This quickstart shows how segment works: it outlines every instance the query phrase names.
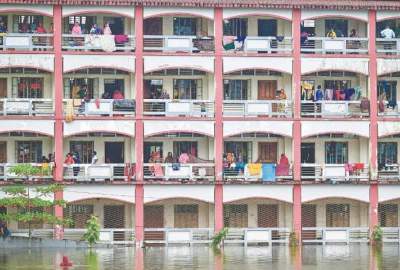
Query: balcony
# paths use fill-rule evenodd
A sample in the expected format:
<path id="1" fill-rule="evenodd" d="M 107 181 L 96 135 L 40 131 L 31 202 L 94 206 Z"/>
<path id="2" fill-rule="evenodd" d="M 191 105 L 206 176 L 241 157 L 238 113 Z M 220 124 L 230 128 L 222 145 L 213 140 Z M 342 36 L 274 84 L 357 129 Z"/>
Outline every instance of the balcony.
<path id="1" fill-rule="evenodd" d="M 313 117 L 317 118 L 324 117 L 358 117 L 360 118 L 369 116 L 369 111 L 363 109 L 361 105 L 362 101 L 359 100 L 355 101 L 330 101 L 326 100 L 322 101 L 317 101 L 301 100 L 301 112 L 302 116 L 307 117 Z"/>
<path id="2" fill-rule="evenodd" d="M 361 163 L 343 164 L 316 164 L 302 163 L 301 166 L 301 175 L 302 181 L 327 182 L 333 183 L 340 182 L 364 182 L 369 181 L 369 169 L 368 164 Z"/>
<path id="3" fill-rule="evenodd" d="M 0 100 L 0 114 L 5 116 L 14 115 L 40 116 L 45 116 L 54 115 L 53 99 L 39 99 L 17 98 L 4 98 Z"/>
<path id="4" fill-rule="evenodd" d="M 368 54 L 368 38 L 337 37 L 333 38 L 327 37 L 309 37 L 306 39 L 301 41 L 301 52 L 304 53 L 329 54 Z"/>
<path id="5" fill-rule="evenodd" d="M 64 165 L 64 180 L 68 181 L 79 182 L 97 182 L 130 181 L 135 176 L 134 171 L 134 164 L 75 164 L 71 165 Z"/>
<path id="6" fill-rule="evenodd" d="M 110 117 L 117 116 L 131 116 L 135 114 L 135 100 L 131 99 L 91 99 L 87 101 L 79 99 L 64 99 L 65 115 L 85 116 L 106 116 Z"/>
<path id="7" fill-rule="evenodd" d="M 223 112 L 224 116 L 231 116 L 248 117 L 255 116 L 278 117 L 292 117 L 292 102 L 288 100 L 225 100 L 223 106 Z"/>
<path id="8" fill-rule="evenodd" d="M 27 33 L 8 33 L 1 37 L 0 38 L 0 49 L 7 50 L 20 50 L 39 51 L 44 50 L 42 51 L 53 50 L 53 34 L 49 34 Z"/>
<path id="9" fill-rule="evenodd" d="M 39 173 L 36 175 L 31 175 L 27 177 L 23 176 L 18 176 L 13 173 L 12 174 L 9 170 L 13 167 L 19 165 L 21 165 L 21 163 L 1 163 L 0 166 L 0 181 L 12 181 L 16 182 L 25 181 L 32 181 L 36 182 L 51 181 L 53 178 L 53 174 L 52 174 L 54 166 L 54 164 L 47 164 L 45 167 L 43 163 L 28 163 L 31 165 L 35 167 L 39 168 Z"/>
<path id="10" fill-rule="evenodd" d="M 79 35 L 69 34 L 62 34 L 62 49 L 66 50 L 83 51 L 101 51 L 105 52 L 124 51 L 133 51 L 135 48 L 135 37 L 132 35 L 105 35 L 83 34 Z"/>
<path id="11" fill-rule="evenodd" d="M 159 116 L 173 116 L 196 117 L 214 117 L 214 102 L 207 100 L 176 100 L 154 99 L 145 99 L 144 102 L 144 115 Z"/>
<path id="12" fill-rule="evenodd" d="M 188 163 L 184 164 L 176 163 L 144 163 L 144 179 L 148 181 L 188 181 L 192 182 L 207 181 L 214 181 L 215 174 L 214 171 L 214 163 Z"/>
<path id="13" fill-rule="evenodd" d="M 244 164 L 244 168 L 237 166 L 229 168 L 224 169 L 224 180 L 231 182 L 248 182 L 246 183 L 255 182 L 267 182 L 271 181 L 274 182 L 291 181 L 293 180 L 292 171 L 292 165 L 286 165 L 272 164 L 275 175 L 273 176 L 274 180 L 267 180 L 263 174 L 262 168 L 258 173 L 252 173 L 250 168 L 251 164 Z"/>
<path id="14" fill-rule="evenodd" d="M 177 52 L 197 53 L 201 52 L 210 52 L 214 51 L 214 41 L 213 37 L 182 36 L 174 35 L 144 35 L 144 51 Z"/>
<path id="15" fill-rule="evenodd" d="M 235 52 L 242 51 L 248 53 L 291 53 L 292 49 L 292 37 L 283 37 L 279 38 L 270 36 L 271 37 L 253 36 L 246 36 L 245 40 L 240 40 L 240 38 L 233 36 L 224 36 L 224 46 L 225 50 L 231 52 Z"/>
<path id="16" fill-rule="evenodd" d="M 400 38 L 389 38 L 391 39 L 385 38 L 377 38 L 376 41 L 377 53 L 381 54 L 392 55 L 400 55 Z"/>

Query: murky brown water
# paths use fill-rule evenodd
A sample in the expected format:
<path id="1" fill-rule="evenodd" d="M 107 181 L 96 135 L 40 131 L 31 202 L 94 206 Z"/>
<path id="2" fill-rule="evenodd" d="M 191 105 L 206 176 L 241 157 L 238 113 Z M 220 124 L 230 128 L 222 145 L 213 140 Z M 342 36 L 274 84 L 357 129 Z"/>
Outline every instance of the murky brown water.
<path id="1" fill-rule="evenodd" d="M 380 252 L 374 252 L 366 245 L 354 245 L 348 246 L 329 245 L 325 246 L 304 246 L 301 251 L 291 251 L 287 246 L 261 247 L 251 247 L 227 246 L 222 253 L 215 253 L 212 249 L 203 246 L 189 247 L 156 247 L 144 249 L 127 248 L 99 249 L 91 251 L 80 249 L 66 249 L 62 250 L 46 249 L 0 249 L 0 269 L 60 269 L 59 264 L 63 255 L 67 255 L 74 264 L 70 269 L 83 269 L 98 270 L 102 269 L 169 270 L 203 269 L 256 270 L 260 269 L 285 270 L 293 269 L 298 270 L 312 270 L 316 269 L 329 270 L 364 270 L 369 269 L 379 270 L 400 269 L 400 249 L 398 245 L 385 245 Z"/>

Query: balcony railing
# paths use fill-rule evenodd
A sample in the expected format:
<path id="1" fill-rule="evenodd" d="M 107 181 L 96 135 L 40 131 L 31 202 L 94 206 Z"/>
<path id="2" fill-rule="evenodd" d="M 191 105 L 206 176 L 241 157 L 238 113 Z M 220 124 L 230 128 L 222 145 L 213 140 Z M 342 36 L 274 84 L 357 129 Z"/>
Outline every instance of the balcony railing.
<path id="1" fill-rule="evenodd" d="M 400 115 L 400 109 L 398 105 L 400 101 L 391 102 L 385 101 L 384 100 L 384 105 L 382 109 L 383 109 L 381 112 L 380 108 L 379 103 L 378 101 L 378 109 L 379 107 L 378 115 L 380 116 L 384 116 L 399 117 Z"/>
<path id="2" fill-rule="evenodd" d="M 104 35 L 84 34 L 80 35 L 66 34 L 62 34 L 62 49 L 67 50 L 83 50 L 88 51 L 92 50 L 101 51 L 133 51 L 135 48 L 135 39 L 133 35 Z"/>
<path id="3" fill-rule="evenodd" d="M 323 182 L 327 181 L 336 182 L 349 182 L 353 181 L 357 182 L 362 181 L 369 181 L 369 168 L 368 164 L 361 163 L 347 164 L 314 164 L 302 163 L 301 166 L 301 177 L 303 181 L 308 181 Z"/>
<path id="4" fill-rule="evenodd" d="M 207 117 L 214 117 L 214 102 L 209 100 L 177 100 L 155 99 L 145 99 L 144 102 L 144 115 L 161 116 L 184 116 Z"/>
<path id="5" fill-rule="evenodd" d="M 312 101 L 302 100 L 301 103 L 301 112 L 302 116 L 309 117 L 369 117 L 369 111 L 362 108 L 360 100 L 356 101 L 315 101 L 317 102 Z"/>
<path id="6" fill-rule="evenodd" d="M 21 50 L 53 50 L 53 34 L 48 34 L 26 33 L 8 33 L 3 36 L 0 36 L 0 49 L 6 50 L 10 49 Z"/>
<path id="7" fill-rule="evenodd" d="M 27 177 L 25 176 L 19 176 L 12 173 L 10 171 L 11 168 L 18 165 L 21 165 L 21 163 L 1 163 L 0 166 L 0 180 L 5 181 L 21 181 L 25 180 L 30 181 L 51 181 L 53 178 L 52 171 L 53 173 L 53 165 L 51 164 L 47 164 L 45 165 L 41 163 L 29 163 L 33 166 L 39 168 L 39 173 L 36 175 L 32 175 Z"/>
<path id="8" fill-rule="evenodd" d="M 177 180 L 199 181 L 201 180 L 210 181 L 214 181 L 214 163 L 187 163 L 183 164 L 175 163 L 145 163 L 144 166 L 144 179 L 147 180 L 162 180 L 160 181 Z"/>
<path id="9" fill-rule="evenodd" d="M 53 99 L 39 99 L 17 98 L 4 98 L 0 100 L 0 114 L 5 115 L 27 115 L 31 116 L 48 115 L 54 115 Z"/>
<path id="10" fill-rule="evenodd" d="M 384 167 L 379 169 L 378 172 L 378 178 L 379 180 L 394 181 L 400 181 L 400 170 L 399 164 L 385 164 L 385 166 Z"/>
<path id="11" fill-rule="evenodd" d="M 271 116 L 284 117 L 292 117 L 292 102 L 289 100 L 224 100 L 223 111 L 224 116 L 266 116 L 273 117 Z"/>
<path id="12" fill-rule="evenodd" d="M 308 37 L 306 41 L 302 41 L 301 46 L 301 52 L 309 53 L 330 54 L 328 53 L 341 54 L 364 54 L 368 53 L 368 38 L 363 38 L 339 37 L 335 38 L 323 37 Z"/>
<path id="13" fill-rule="evenodd" d="M 383 242 L 400 243 L 400 227 L 382 227 L 383 233 Z"/>
<path id="14" fill-rule="evenodd" d="M 236 51 L 252 52 L 275 53 L 290 53 L 292 50 L 292 37 L 270 37 L 250 36 L 246 36 L 243 42 L 239 41 L 234 41 L 234 49 L 227 48 L 227 50 L 235 52 Z M 233 40 L 236 37 L 232 37 Z"/>
<path id="15" fill-rule="evenodd" d="M 400 38 L 389 39 L 383 38 L 377 38 L 376 41 L 377 52 L 380 53 L 384 53 L 390 55 L 399 55 L 400 53 Z"/>
<path id="16" fill-rule="evenodd" d="M 224 168 L 224 179 L 227 181 L 255 182 L 268 182 L 285 181 L 289 181 L 293 179 L 292 172 L 292 167 L 283 165 L 276 165 L 272 173 L 264 174 L 261 166 L 259 172 L 252 172 L 249 168 L 249 164 L 245 164 L 243 168 L 239 168 L 239 165 L 237 165 L 233 168 Z"/>
<path id="17" fill-rule="evenodd" d="M 130 181 L 135 176 L 134 171 L 134 164 L 74 164 L 72 165 L 64 165 L 64 180 L 69 181 L 85 182 L 92 181 L 96 182 L 113 181 Z"/>
<path id="18" fill-rule="evenodd" d="M 354 243 L 369 243 L 369 227 L 302 227 L 302 239 L 303 243 L 320 243 L 324 244 L 329 243 L 343 243 L 347 244 Z"/>
<path id="19" fill-rule="evenodd" d="M 135 100 L 131 99 L 92 99 L 87 101 L 79 99 L 64 99 L 64 108 L 65 114 L 73 113 L 75 115 L 91 116 L 95 115 L 108 116 L 129 116 L 135 114 Z"/>
<path id="20" fill-rule="evenodd" d="M 175 52 L 179 51 L 186 52 L 193 52 L 214 51 L 214 41 L 213 37 L 198 37 L 194 36 L 158 35 L 144 35 L 144 51 L 152 51 Z"/>

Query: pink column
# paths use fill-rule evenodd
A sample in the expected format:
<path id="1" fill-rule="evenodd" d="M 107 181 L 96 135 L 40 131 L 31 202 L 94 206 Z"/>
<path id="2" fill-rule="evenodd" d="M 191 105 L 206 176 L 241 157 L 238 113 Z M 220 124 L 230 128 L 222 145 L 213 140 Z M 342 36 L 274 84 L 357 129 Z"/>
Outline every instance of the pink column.
<path id="1" fill-rule="evenodd" d="M 293 178 L 294 182 L 293 191 L 293 229 L 300 244 L 301 242 L 301 232 L 302 228 L 301 213 L 301 66 L 300 35 L 301 13 L 301 9 L 293 9 L 292 13 L 293 53 L 293 63 L 292 80 L 294 108 L 293 137 L 292 149 L 293 153 Z"/>
<path id="2" fill-rule="evenodd" d="M 214 13 L 215 51 L 215 123 L 215 171 L 216 183 L 215 181 L 214 202 L 215 207 L 214 212 L 215 231 L 217 232 L 224 228 L 223 215 L 223 187 L 222 183 L 223 177 L 223 164 L 222 160 L 223 152 L 223 66 L 222 51 L 223 29 L 223 25 L 222 8 L 215 8 Z"/>
<path id="3" fill-rule="evenodd" d="M 135 193 L 135 237 L 137 246 L 142 246 L 144 239 L 144 197 L 143 174 L 143 143 L 144 139 L 143 128 L 144 127 L 143 120 L 143 7 L 137 6 L 135 9 L 135 34 L 136 38 L 135 59 L 135 81 L 136 105 L 135 142 L 135 176 L 136 180 Z"/>

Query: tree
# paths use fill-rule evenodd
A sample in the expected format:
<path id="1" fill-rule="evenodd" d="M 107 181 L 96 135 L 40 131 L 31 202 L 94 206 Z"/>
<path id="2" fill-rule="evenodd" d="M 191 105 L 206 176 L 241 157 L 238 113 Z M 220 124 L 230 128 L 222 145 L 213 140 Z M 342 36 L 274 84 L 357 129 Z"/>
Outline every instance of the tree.
<path id="1" fill-rule="evenodd" d="M 51 170 L 49 166 L 45 166 L 39 167 L 26 163 L 27 164 L 23 163 L 24 164 L 19 164 L 12 167 L 8 170 L 9 173 L 14 174 L 19 177 L 20 177 L 25 180 L 29 180 L 29 177 L 36 176 L 47 176 L 51 174 Z"/>
<path id="2" fill-rule="evenodd" d="M 2 190 L 5 194 L 4 198 L 0 198 L 0 205 L 9 208 L 14 208 L 18 211 L 8 212 L 0 215 L 0 220 L 7 221 L 15 221 L 28 223 L 29 238 L 31 236 L 31 224 L 35 222 L 64 225 L 69 223 L 69 220 L 56 217 L 52 212 L 48 212 L 47 209 L 52 209 L 56 206 L 65 207 L 67 201 L 61 200 L 55 200 L 53 196 L 55 192 L 63 190 L 62 186 L 58 184 L 50 184 L 52 185 L 33 187 L 18 185 L 13 185 L 2 188 Z"/>
<path id="3" fill-rule="evenodd" d="M 83 237 L 89 244 L 90 248 L 91 247 L 99 240 L 100 232 L 100 228 L 97 217 L 95 215 L 91 215 L 90 219 L 87 221 L 86 226 L 86 232 Z"/>

